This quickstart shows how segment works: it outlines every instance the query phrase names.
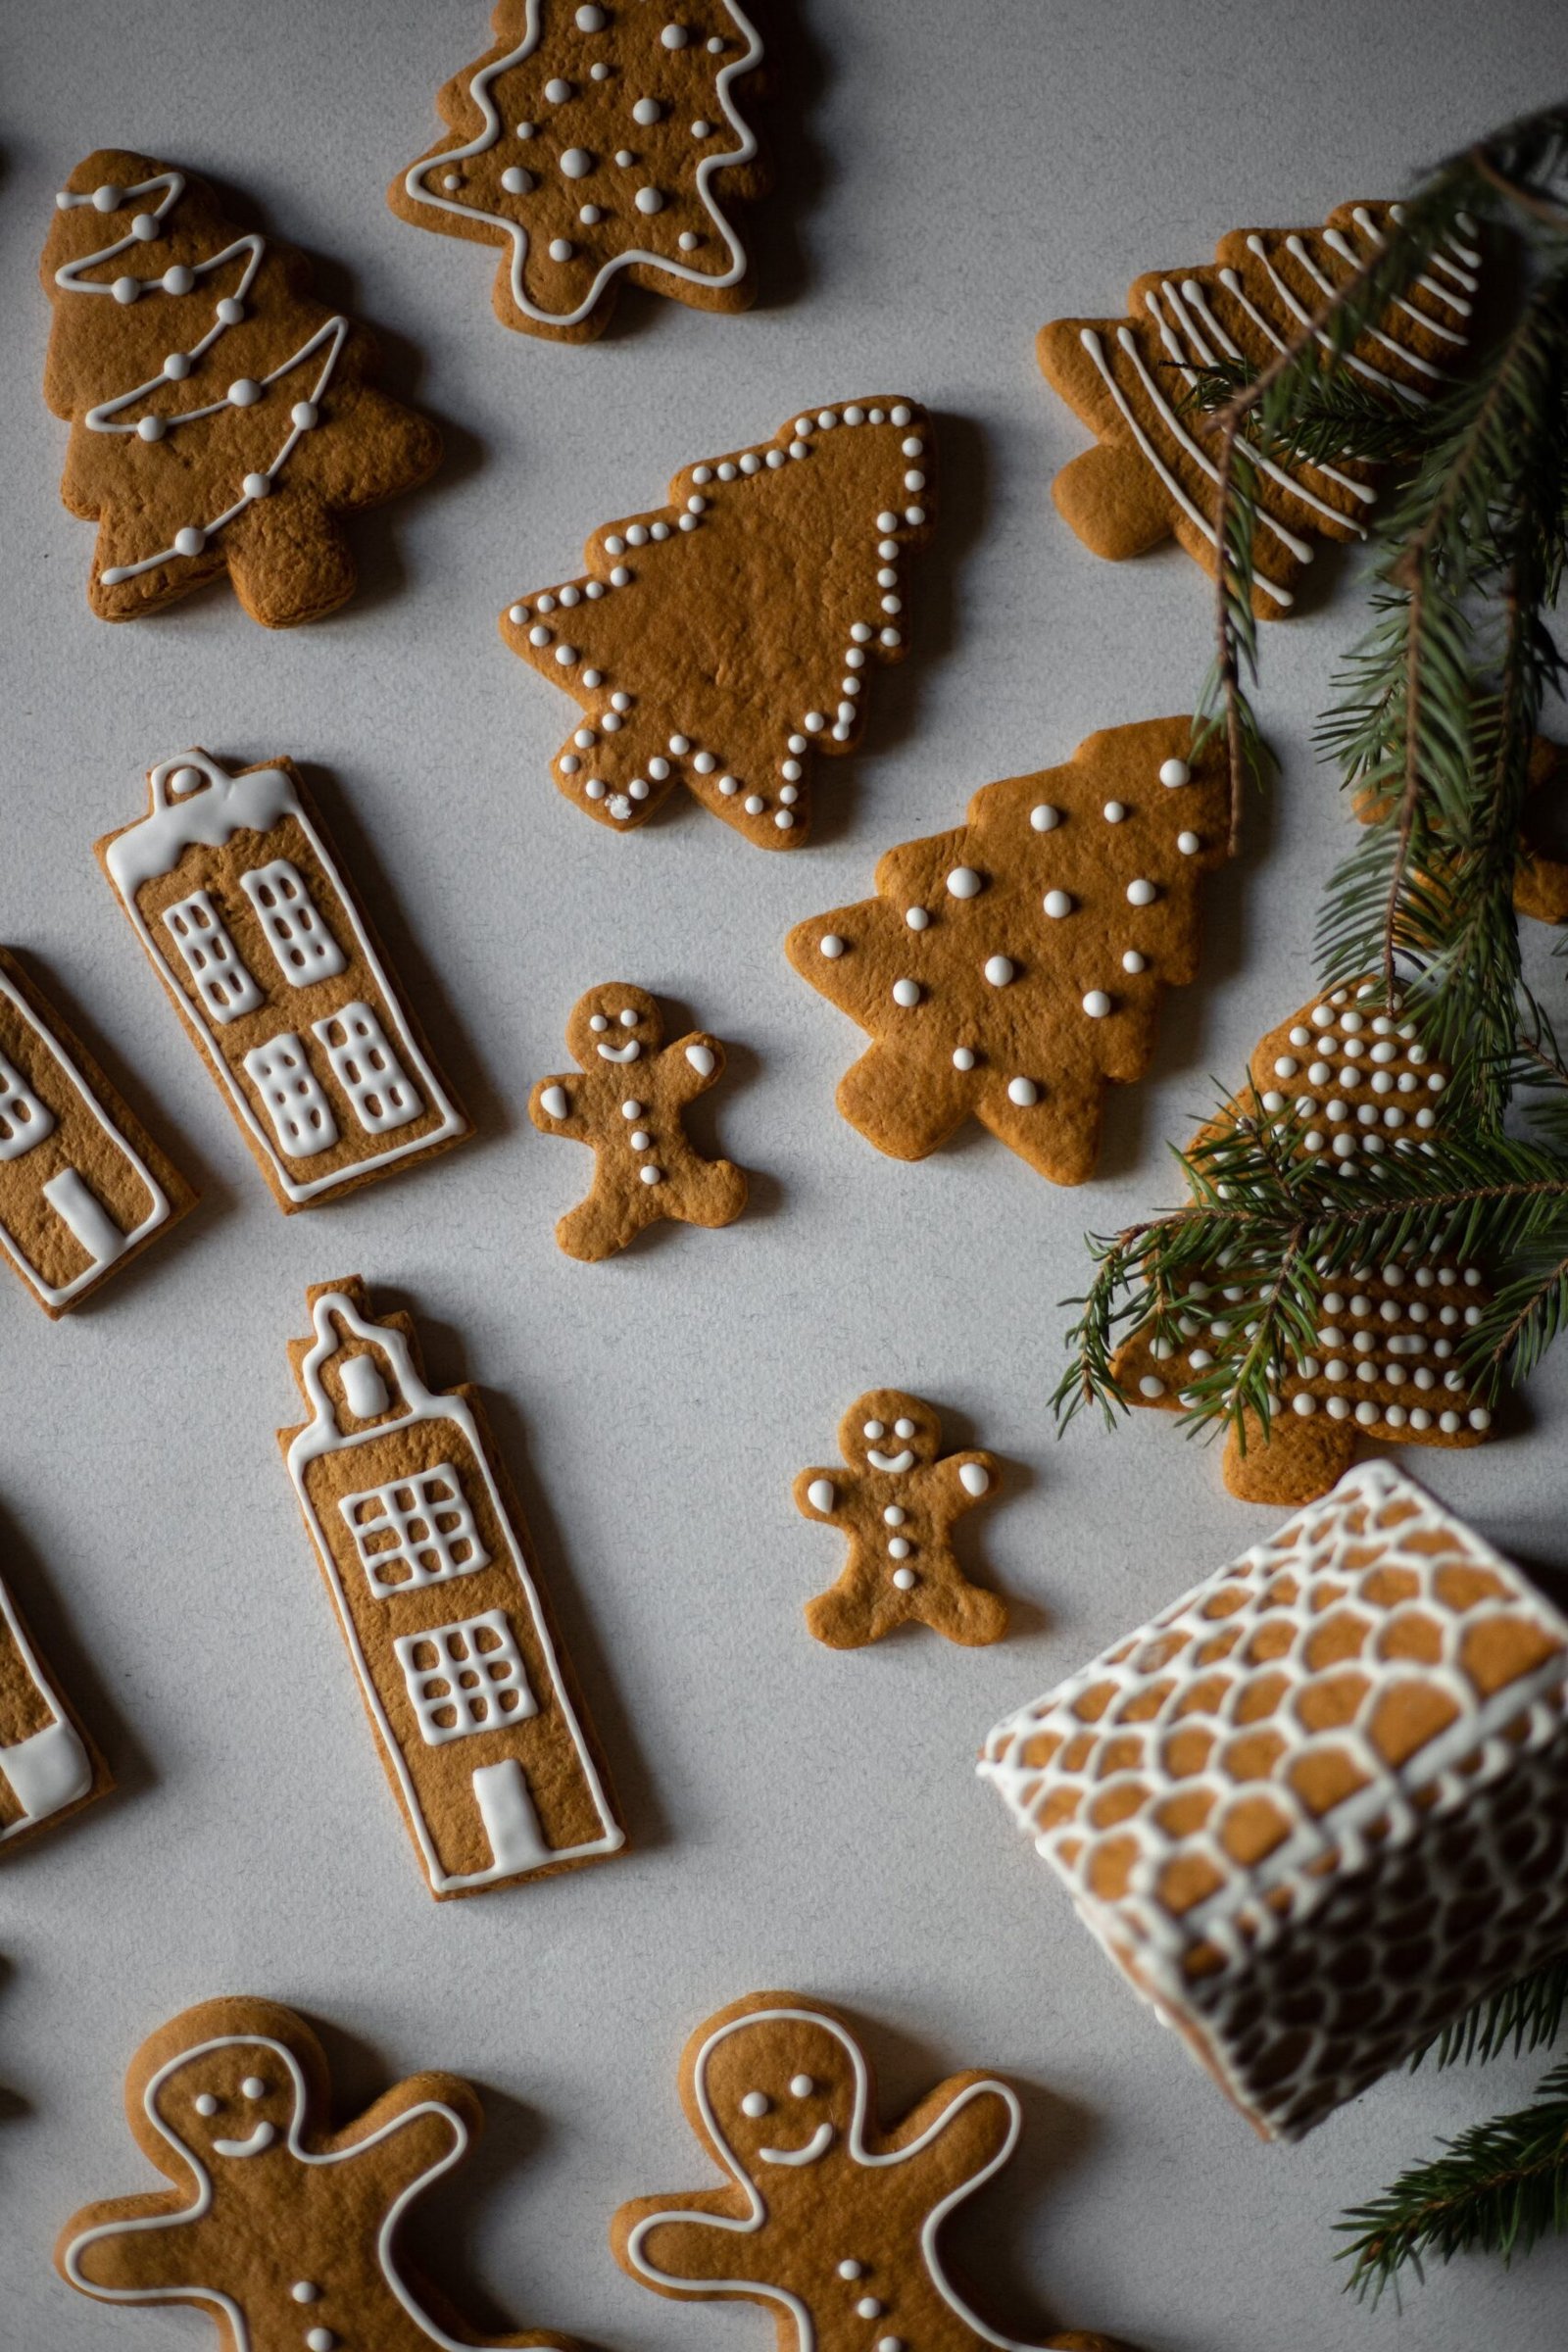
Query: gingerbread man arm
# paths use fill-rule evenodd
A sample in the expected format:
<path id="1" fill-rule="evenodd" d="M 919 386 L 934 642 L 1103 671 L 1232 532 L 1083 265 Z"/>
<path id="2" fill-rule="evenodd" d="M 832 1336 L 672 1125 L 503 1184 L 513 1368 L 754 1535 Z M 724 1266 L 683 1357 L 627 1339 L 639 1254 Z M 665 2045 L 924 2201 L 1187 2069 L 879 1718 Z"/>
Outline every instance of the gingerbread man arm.
<path id="1" fill-rule="evenodd" d="M 703 1032 L 694 1032 L 665 1049 L 661 1059 L 671 1102 L 678 1104 L 691 1101 L 716 1084 L 725 1068 L 725 1049 L 717 1038 Z"/>
<path id="2" fill-rule="evenodd" d="M 63 2229 L 55 2249 L 55 2266 L 66 2281 L 102 2300 L 206 2299 L 221 2306 L 226 2299 L 213 2281 L 223 2266 L 223 2249 L 211 2241 L 192 2199 L 175 2200 L 168 2191 L 96 2202 L 80 2209 Z"/>
<path id="3" fill-rule="evenodd" d="M 797 1509 L 805 1516 L 819 1523 L 847 1528 L 853 1523 L 855 1497 L 852 1484 L 841 1467 L 837 1469 L 814 1467 L 802 1470 L 793 1481 L 792 1493 Z"/>
<path id="4" fill-rule="evenodd" d="M 430 2072 L 412 2077 L 392 2088 L 329 2143 L 332 2154 L 348 2164 L 373 2165 L 383 2176 L 382 2190 L 385 2202 L 450 2168 L 477 2138 L 482 2125 L 478 2101 L 470 2086 L 459 2077 Z"/>
<path id="5" fill-rule="evenodd" d="M 1016 2093 L 1004 2083 L 975 2071 L 950 2078 L 935 2088 L 888 2138 L 891 2152 L 909 2150 L 906 2160 L 919 2183 L 920 2202 L 934 2205 L 957 2190 L 972 2191 L 1003 2165 L 1015 2143 L 1021 2127 L 1021 2110 Z"/>
<path id="6" fill-rule="evenodd" d="M 593 1119 L 585 1075 L 579 1071 L 542 1079 L 531 1090 L 528 1106 L 531 1122 L 543 1133 L 590 1143 L 593 1139 Z"/>
<path id="7" fill-rule="evenodd" d="M 984 1450 L 974 1449 L 943 1457 L 930 1470 L 933 1500 L 939 1500 L 949 1517 L 956 1517 L 968 1510 L 995 1490 L 1001 1471 L 996 1457 Z"/>
<path id="8" fill-rule="evenodd" d="M 678 2198 L 659 2195 L 632 2200 L 618 2209 L 612 2226 L 612 2248 L 622 2268 L 641 2282 L 668 2296 L 691 2298 L 732 2290 L 736 2284 L 764 2289 L 773 2266 L 766 2251 L 764 2237 L 734 2188 L 692 2192 Z"/>

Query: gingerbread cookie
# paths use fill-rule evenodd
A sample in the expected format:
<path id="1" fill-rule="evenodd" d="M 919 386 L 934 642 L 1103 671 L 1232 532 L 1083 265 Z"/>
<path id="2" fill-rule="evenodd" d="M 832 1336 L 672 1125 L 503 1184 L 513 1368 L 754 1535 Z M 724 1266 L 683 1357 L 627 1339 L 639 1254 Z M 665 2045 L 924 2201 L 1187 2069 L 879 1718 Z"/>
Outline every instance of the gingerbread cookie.
<path id="1" fill-rule="evenodd" d="M 305 2020 L 275 2003 L 254 1998 L 219 1998 L 188 2009 L 143 2041 L 126 2074 L 125 2106 L 130 2132 L 146 2159 L 173 2185 L 86 2205 L 66 2225 L 55 2249 L 56 2268 L 69 2284 L 106 2303 L 206 2307 L 229 2352 L 464 2352 L 466 2347 L 541 2347 L 575 2352 L 572 2338 L 537 2330 L 480 2339 L 416 2277 L 400 2253 L 398 2229 L 410 2203 L 467 2155 L 483 2130 L 481 2102 L 466 2081 L 428 2071 L 404 2080 L 343 2130 L 329 2130 L 330 2080 L 325 2053 Z"/>
<path id="2" fill-rule="evenodd" d="M 694 1032 L 666 1047 L 659 1003 L 646 991 L 621 983 L 589 990 L 569 1015 L 565 1040 L 581 1068 L 537 1082 L 530 1097 L 529 1115 L 538 1130 L 590 1145 L 596 1156 L 590 1194 L 556 1225 L 561 1250 L 586 1262 L 603 1260 L 622 1249 L 649 1225 L 666 1218 L 715 1229 L 731 1223 L 743 1213 L 748 1190 L 745 1172 L 729 1161 L 707 1161 L 685 1136 L 682 1121 L 685 1104 L 716 1084 L 724 1069 L 724 1047 L 709 1033 Z"/>
<path id="3" fill-rule="evenodd" d="M 840 1112 L 882 1152 L 906 1160 L 927 1157 L 972 1115 L 1053 1182 L 1077 1184 L 1094 1172 L 1104 1084 L 1140 1079 L 1152 1061 L 1158 1003 L 1165 987 L 1190 983 L 1198 966 L 1198 879 L 1227 858 L 1229 789 L 1219 744 L 1189 765 L 1190 720 L 1172 717 L 1093 734 L 1064 765 L 987 786 L 972 798 L 965 825 L 889 850 L 876 866 L 877 897 L 798 925 L 785 944 L 796 969 L 876 1040 L 838 1085 Z"/>
<path id="4" fill-rule="evenodd" d="M 473 1389 L 432 1393 L 423 1377 L 414 1326 L 407 1314 L 371 1315 L 364 1283 L 356 1277 L 309 1292 L 314 1331 L 288 1352 L 312 1418 L 278 1437 L 352 1657 L 386 1770 L 435 1896 L 448 1897 L 557 1873 L 619 1851 L 625 1841 L 534 1571 L 526 1530 Z"/>
<path id="5" fill-rule="evenodd" d="M 871 2065 L 846 2021 L 820 2003 L 778 1992 L 748 1995 L 710 2018 L 688 2040 L 681 2064 L 680 2096 L 693 2132 L 727 2180 L 723 2186 L 622 2204 L 612 2225 L 612 2248 L 627 2275 L 660 2293 L 679 2299 L 744 2299 L 773 2309 L 781 2352 L 1025 2352 L 975 2316 L 945 2267 L 938 2231 L 947 2215 L 990 2180 L 1012 2153 L 1021 2130 L 1021 2105 L 1010 2085 L 974 2071 L 942 2082 L 891 2133 L 880 2132 Z M 1040 2352 L 1115 2352 L 1109 2338 L 1075 2331 L 1047 2338 Z"/>
<path id="6" fill-rule="evenodd" d="M 1211 574 L 1215 571 L 1218 456 L 1211 420 L 1183 405 L 1200 369 L 1240 363 L 1256 372 L 1301 332 L 1332 293 L 1378 253 L 1400 207 L 1371 202 L 1342 204 L 1319 230 L 1237 230 L 1221 239 L 1213 266 L 1141 275 L 1130 288 L 1124 318 L 1056 318 L 1041 330 L 1036 349 L 1048 381 L 1098 437 L 1098 446 L 1064 466 L 1053 484 L 1055 506 L 1092 552 L 1112 560 L 1136 556 L 1171 536 Z M 1463 354 L 1482 257 L 1459 238 L 1441 238 L 1376 325 L 1361 336 L 1343 360 L 1357 387 L 1396 402 L 1429 397 Z M 1310 464 L 1255 453 L 1258 501 L 1252 610 L 1260 619 L 1288 614 L 1315 534 L 1339 541 L 1364 537 L 1376 468 L 1351 459 Z"/>
<path id="7" fill-rule="evenodd" d="M 472 1129 L 440 1078 L 293 763 L 285 759 L 234 772 L 194 749 L 149 770 L 150 812 L 97 843 L 96 853 L 151 960 L 209 1062 L 280 1207 L 288 1214 L 447 1148 Z"/>
<path id="8" fill-rule="evenodd" d="M 1534 739 L 1526 776 L 1526 791 L 1519 831 L 1519 854 L 1513 881 L 1513 904 L 1517 913 L 1557 927 L 1568 922 L 1568 844 L 1564 840 L 1565 795 L 1568 791 L 1568 749 L 1539 735 Z M 1354 813 L 1362 823 L 1380 822 L 1391 814 L 1396 802 L 1386 792 L 1359 790 L 1351 797 Z"/>
<path id="9" fill-rule="evenodd" d="M 100 524 L 87 598 L 98 617 L 118 621 L 159 609 L 227 570 L 246 612 L 269 627 L 290 626 L 332 611 L 354 592 L 357 569 L 338 515 L 379 503 L 425 480 L 440 461 L 437 429 L 373 385 L 374 348 L 367 331 L 310 297 L 311 268 L 300 253 L 227 220 L 213 191 L 194 175 L 128 151 L 101 150 L 85 159 L 60 195 L 40 272 L 55 312 L 44 384 L 49 408 L 73 425 L 61 489 L 70 512 Z"/>
<path id="10" fill-rule="evenodd" d="M 967 1581 L 950 1543 L 953 1522 L 989 1493 L 999 1473 L 995 1456 L 979 1450 L 939 1457 L 941 1425 L 934 1408 L 907 1393 L 885 1389 L 863 1394 L 842 1418 L 838 1435 L 844 1466 L 803 1470 L 793 1483 L 796 1506 L 804 1515 L 843 1530 L 850 1551 L 837 1583 L 807 1605 L 807 1622 L 815 1639 L 840 1649 L 864 1645 L 906 1622 L 921 1622 L 955 1642 L 977 1646 L 1003 1638 L 1007 1612 L 1002 1597 Z"/>
<path id="11" fill-rule="evenodd" d="M 1465 1332 L 1478 1324 L 1491 1296 L 1483 1269 L 1456 1252 L 1422 1259 L 1405 1250 L 1325 1279 L 1315 1348 L 1295 1354 L 1278 1383 L 1278 1405 L 1267 1431 L 1249 1413 L 1245 1445 L 1233 1424 L 1227 1432 L 1222 1468 L 1226 1485 L 1239 1498 L 1277 1504 L 1303 1503 L 1328 1492 L 1354 1460 L 1361 1440 L 1451 1446 L 1479 1445 L 1492 1428 L 1492 1414 L 1454 1359 Z M 1265 1121 L 1301 1156 L 1332 1166 L 1419 1150 L 1439 1120 L 1449 1072 L 1423 1048 L 1410 1019 L 1377 1009 L 1379 989 L 1367 981 L 1326 992 L 1263 1037 L 1250 1061 L 1250 1092 L 1200 1132 L 1193 1148 Z M 1213 1347 L 1255 1315 L 1260 1282 L 1272 1281 L 1272 1267 L 1249 1285 L 1221 1264 L 1193 1269 L 1174 1304 L 1174 1329 L 1140 1328 L 1114 1355 L 1111 1368 L 1127 1402 L 1181 1412 L 1196 1401 L 1192 1383 L 1213 1363 Z"/>
<path id="12" fill-rule="evenodd" d="M 47 1314 L 57 1319 L 186 1212 L 197 1196 L 158 1147 L 11 953 L 0 947 L 0 1249 Z"/>
<path id="13" fill-rule="evenodd" d="M 493 47 L 442 88 L 436 104 L 450 131 L 388 189 L 392 211 L 414 224 L 505 249 L 492 291 L 496 315 L 508 326 L 564 341 L 585 342 L 604 330 L 623 279 L 706 310 L 740 311 L 754 299 L 748 258 L 725 208 L 764 190 L 757 140 L 740 113 L 762 59 L 761 42 L 737 0 L 695 0 L 672 19 L 663 0 L 612 0 L 609 6 L 563 0 L 497 0 Z"/>
<path id="14" fill-rule="evenodd" d="M 811 751 L 840 756 L 859 740 L 871 665 L 903 659 L 906 634 L 902 560 L 930 537 L 934 445 L 930 420 L 910 402 L 884 399 L 800 414 L 768 442 L 684 468 L 673 478 L 666 507 L 602 527 L 586 542 L 583 576 L 511 604 L 501 621 L 510 648 L 580 703 L 583 721 L 556 758 L 552 772 L 564 797 L 612 830 L 628 830 L 647 818 L 678 783 L 757 846 L 797 849 L 809 829 Z"/>
<path id="15" fill-rule="evenodd" d="M 40 1829 L 58 1824 L 114 1788 L 113 1776 L 80 1721 L 60 1690 L 4 1584 L 0 1582 L 0 1853 L 25 1840 Z"/>

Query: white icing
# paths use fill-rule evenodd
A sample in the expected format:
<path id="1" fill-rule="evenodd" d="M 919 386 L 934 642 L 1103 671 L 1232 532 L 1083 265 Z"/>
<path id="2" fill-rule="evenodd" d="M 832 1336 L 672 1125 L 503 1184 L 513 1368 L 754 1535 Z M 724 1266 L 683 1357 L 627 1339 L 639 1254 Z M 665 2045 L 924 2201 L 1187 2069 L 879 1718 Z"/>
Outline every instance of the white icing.
<path id="1" fill-rule="evenodd" d="M 808 1500 L 816 1511 L 825 1514 L 832 1512 L 835 1504 L 836 1494 L 833 1483 L 824 1477 L 810 1481 L 807 1491 Z"/>
<path id="2" fill-rule="evenodd" d="M 393 1651 L 404 1674 L 408 1696 L 425 1744 L 436 1746 L 520 1721 L 537 1713 L 537 1707 L 504 1609 L 496 1608 L 469 1618 L 433 1626 L 393 1640 Z M 466 1687 L 464 1673 L 483 1676 L 476 1688 Z M 438 1720 L 448 1713 L 455 1719 L 448 1724 Z"/>
<path id="3" fill-rule="evenodd" d="M 976 1497 L 986 1493 L 990 1485 L 990 1473 L 983 1464 L 975 1462 L 964 1462 L 959 1465 L 958 1476 L 965 1493 Z"/>
<path id="4" fill-rule="evenodd" d="M 84 1797 L 92 1787 L 93 1769 L 83 1743 L 61 1709 L 48 1677 L 22 1625 L 5 1587 L 0 1584 L 0 1618 L 35 1692 L 48 1706 L 54 1720 L 20 1740 L 0 1747 L 0 1771 L 22 1810 L 22 1818 L 0 1830 L 0 1843 Z"/>
<path id="5" fill-rule="evenodd" d="M 889 1453 L 872 1445 L 867 1448 L 867 1459 L 872 1467 L 883 1473 L 902 1474 L 913 1467 L 915 1458 L 912 1450 L 906 1446 L 896 1453 Z"/>
<path id="6" fill-rule="evenodd" d="M 710 1048 L 701 1043 L 688 1046 L 685 1050 L 685 1057 L 692 1068 L 699 1076 L 707 1077 L 711 1075 L 716 1065 L 715 1055 Z"/>

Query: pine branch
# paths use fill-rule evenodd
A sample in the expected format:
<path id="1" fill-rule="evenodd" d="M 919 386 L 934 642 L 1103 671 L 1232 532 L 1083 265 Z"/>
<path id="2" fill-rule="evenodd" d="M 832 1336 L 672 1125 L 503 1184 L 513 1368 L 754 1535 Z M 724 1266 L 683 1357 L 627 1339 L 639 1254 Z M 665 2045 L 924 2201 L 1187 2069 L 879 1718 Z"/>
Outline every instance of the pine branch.
<path id="1" fill-rule="evenodd" d="M 1505 2051 L 1516 2057 L 1554 2043 L 1568 2019 L 1568 1953 L 1474 2004 L 1463 2016 L 1414 2052 L 1408 2064 L 1415 2072 L 1435 2049 L 1440 2069 L 1459 2063 L 1485 2062 Z"/>
<path id="2" fill-rule="evenodd" d="M 1568 2232 L 1568 2063 L 1547 2074 L 1534 2102 L 1527 2108 L 1490 2120 L 1444 2143 L 1444 2155 L 1406 2171 L 1381 2197 L 1348 2212 L 1336 2228 L 1350 2240 L 1339 2257 L 1351 2263 L 1348 2290 L 1375 2304 L 1407 2267 L 1422 2278 L 1424 2256 L 1446 2262 L 1463 2252 L 1500 2253 L 1505 2264 L 1530 2251 L 1544 2236 Z"/>

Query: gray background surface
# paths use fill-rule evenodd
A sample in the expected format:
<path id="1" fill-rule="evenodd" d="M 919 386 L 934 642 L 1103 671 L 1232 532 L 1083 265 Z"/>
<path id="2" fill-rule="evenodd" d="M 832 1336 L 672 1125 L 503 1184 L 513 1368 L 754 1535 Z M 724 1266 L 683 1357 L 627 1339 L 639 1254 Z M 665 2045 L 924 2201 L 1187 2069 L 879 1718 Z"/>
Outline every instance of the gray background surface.
<path id="1" fill-rule="evenodd" d="M 1161 1151 L 1311 981 L 1310 922 L 1346 824 L 1307 733 L 1356 612 L 1349 588 L 1266 639 L 1267 704 L 1285 777 L 1238 866 L 1209 885 L 1206 968 L 1165 1010 L 1155 1078 L 1112 1102 L 1101 1176 L 1066 1195 L 977 1132 L 920 1167 L 884 1160 L 834 1115 L 831 1091 L 859 1035 L 790 973 L 778 946 L 790 922 L 864 891 L 882 847 L 953 822 L 977 784 L 1064 758 L 1091 727 L 1187 708 L 1208 649 L 1207 594 L 1183 555 L 1104 567 L 1055 519 L 1047 485 L 1084 437 L 1034 371 L 1033 331 L 1056 312 L 1114 309 L 1141 269 L 1204 259 L 1231 224 L 1313 220 L 1557 88 L 1565 48 L 1553 0 L 1298 7 L 803 0 L 806 96 L 781 118 L 779 192 L 760 222 L 765 299 L 740 320 L 630 297 L 606 342 L 574 351 L 505 333 L 488 310 L 489 254 L 396 222 L 380 191 L 433 132 L 432 93 L 486 38 L 478 0 L 74 2 L 10 11 L 0 136 L 0 408 L 6 418 L 0 662 L 5 727 L 0 936 L 27 948 L 204 1185 L 200 1211 L 89 1311 L 52 1328 L 10 1280 L 0 1285 L 0 1550 L 39 1634 L 114 1755 L 122 1792 L 0 1875 L 0 2336 L 60 2352 L 162 2352 L 206 2341 L 195 2314 L 109 2312 L 54 2279 L 49 2243 L 78 2201 L 150 2184 L 119 2111 L 123 2065 L 146 2031 L 217 1990 L 265 1991 L 325 2020 L 346 2109 L 419 2065 L 454 2067 L 484 2086 L 491 2134 L 416 2234 L 477 2324 L 569 2328 L 620 2352 L 761 2352 L 762 2313 L 661 2303 L 618 2274 L 604 2233 L 621 2197 L 706 2178 L 675 2099 L 678 2050 L 700 2018 L 754 1986 L 815 1990 L 867 2018 L 890 2115 L 951 2069 L 990 2063 L 1026 2087 L 1025 2148 L 957 2240 L 991 2268 L 990 2317 L 1021 2335 L 1098 2324 L 1153 2352 L 1560 2346 L 1568 2252 L 1543 2252 L 1516 2278 L 1471 2264 L 1369 2317 L 1340 2295 L 1331 2222 L 1443 2132 L 1527 2091 L 1534 2069 L 1391 2082 L 1294 2150 L 1264 2150 L 1115 1978 L 968 1762 L 988 1725 L 1266 1530 L 1158 1416 L 1054 1444 L 1046 1408 L 1086 1226 L 1111 1228 L 1170 1194 Z M 270 637 L 223 591 L 124 630 L 97 625 L 82 601 L 92 534 L 57 504 L 64 432 L 38 399 L 48 315 L 33 274 L 57 184 L 102 143 L 141 146 L 245 190 L 272 229 L 331 258 L 320 282 L 386 334 L 390 380 L 442 419 L 451 455 L 434 484 L 360 527 L 365 591 L 328 622 Z M 917 592 L 916 659 L 877 681 L 864 753 L 824 772 L 813 847 L 765 858 L 685 802 L 625 842 L 582 821 L 548 781 L 570 707 L 500 649 L 493 616 L 509 595 L 571 571 L 590 526 L 658 499 L 676 465 L 765 434 L 800 405 L 898 389 L 940 414 L 946 512 Z M 550 1885 L 435 1907 L 395 1815 L 271 1434 L 297 1415 L 283 1342 L 304 1329 L 304 1286 L 355 1269 L 419 1312 L 435 1376 L 482 1382 L 629 1814 L 634 1855 Z M 91 841 L 140 809 L 145 766 L 196 740 L 240 763 L 286 750 L 306 763 L 483 1137 L 436 1169 L 283 1221 L 96 871 Z M 1016 1632 L 978 1654 L 916 1636 L 841 1657 L 805 1636 L 799 1605 L 836 1571 L 837 1543 L 796 1518 L 788 1489 L 862 1386 L 906 1383 L 1012 1466 L 982 1542 Z M 564 1015 L 583 986 L 635 977 L 732 1042 L 732 1076 L 696 1128 L 757 1173 L 752 1211 L 728 1233 L 665 1232 L 608 1267 L 579 1267 L 551 1239 L 589 1163 L 527 1127 L 526 1087 L 562 1063 Z M 1503 1545 L 1560 1561 L 1566 1356 L 1532 1391 L 1533 1425 L 1475 1455 L 1411 1458 Z"/>

